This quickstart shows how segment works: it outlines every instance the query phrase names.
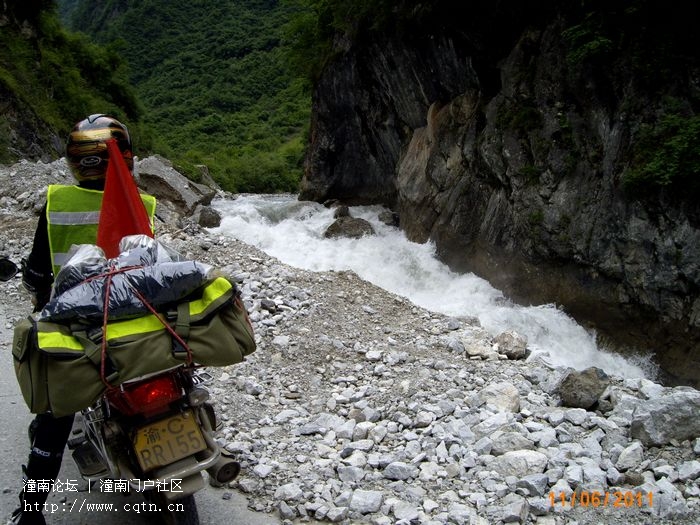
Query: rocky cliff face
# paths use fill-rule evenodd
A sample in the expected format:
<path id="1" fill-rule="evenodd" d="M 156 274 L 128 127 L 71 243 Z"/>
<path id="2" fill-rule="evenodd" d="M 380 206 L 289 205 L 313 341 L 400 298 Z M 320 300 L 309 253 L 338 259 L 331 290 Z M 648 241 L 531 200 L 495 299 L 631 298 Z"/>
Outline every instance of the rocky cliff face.
<path id="1" fill-rule="evenodd" d="M 37 115 L 33 108 L 16 93 L 23 91 L 27 86 L 18 86 L 4 75 L 0 79 L 0 162 L 6 162 L 24 158 L 34 160 L 50 161 L 59 156 L 63 148 L 62 140 L 53 129 Z M 0 29 L 4 34 L 2 45 L 4 52 L 7 41 L 13 38 L 35 41 L 37 37 L 37 19 L 41 7 L 41 2 L 34 0 L 20 3 L 0 1 Z M 0 70 L 6 74 L 2 60 L 0 60 Z"/>
<path id="2" fill-rule="evenodd" d="M 25 103 L 8 90 L 0 82 L 0 132 L 4 135 L 0 142 L 0 160 L 7 161 L 23 158 L 48 162 L 59 156 L 63 149 L 62 139 Z"/>
<path id="3" fill-rule="evenodd" d="M 301 198 L 321 201 L 336 197 L 351 202 L 383 202 L 399 211 L 403 230 L 416 242 L 435 241 L 440 256 L 456 269 L 475 271 L 520 301 L 555 302 L 615 344 L 654 349 L 671 380 L 697 385 L 700 360 L 700 211 L 691 198 L 664 190 L 639 198 L 623 187 L 623 176 L 644 126 L 662 113 L 664 96 L 671 96 L 691 114 L 697 95 L 698 66 L 668 74 L 663 80 L 642 78 L 633 66 L 638 57 L 623 49 L 603 67 L 594 63 L 574 65 L 561 33 L 571 24 L 562 13 L 549 16 L 501 35 L 502 55 L 461 34 L 413 33 L 409 36 L 375 36 L 341 43 L 339 57 L 326 68 L 314 94 L 311 144 Z"/>

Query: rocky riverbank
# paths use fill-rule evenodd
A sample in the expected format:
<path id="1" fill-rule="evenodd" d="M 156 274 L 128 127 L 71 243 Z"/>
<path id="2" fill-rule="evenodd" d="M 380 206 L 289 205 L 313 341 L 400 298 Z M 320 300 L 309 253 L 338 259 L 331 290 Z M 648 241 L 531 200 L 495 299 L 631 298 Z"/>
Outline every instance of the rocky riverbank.
<path id="1" fill-rule="evenodd" d="M 543 360 L 522 360 L 523 340 L 513 333 L 493 339 L 471 318 L 452 318 L 430 313 L 347 272 L 312 273 L 289 267 L 252 247 L 201 228 L 189 217 L 172 213 L 156 226 L 161 240 L 190 258 L 210 263 L 238 278 L 256 330 L 259 349 L 242 364 L 210 371 L 214 378 L 210 386 L 223 427 L 217 439 L 243 463 L 242 475 L 230 486 L 248 496 L 251 508 L 275 514 L 287 523 L 310 522 L 358 524 L 588 523 L 697 523 L 700 519 L 700 422 L 697 418 L 700 393 L 687 387 L 666 388 L 647 380 L 624 380 L 594 373 L 578 374 L 548 366 Z M 28 251 L 43 187 L 48 181 L 69 182 L 61 161 L 50 165 L 25 163 L 20 166 L 0 167 L 1 253 L 17 261 Z M 0 300 L 15 305 L 17 318 L 24 316 L 19 279 L 2 285 Z"/>

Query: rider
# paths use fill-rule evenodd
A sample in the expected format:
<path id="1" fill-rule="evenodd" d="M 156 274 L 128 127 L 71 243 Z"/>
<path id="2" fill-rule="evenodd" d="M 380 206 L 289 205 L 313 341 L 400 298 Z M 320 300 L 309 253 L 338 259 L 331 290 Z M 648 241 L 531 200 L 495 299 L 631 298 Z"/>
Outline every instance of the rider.
<path id="1" fill-rule="evenodd" d="M 69 134 L 66 146 L 66 158 L 78 186 L 51 185 L 48 189 L 46 206 L 39 219 L 31 253 L 23 263 L 23 285 L 31 292 L 34 311 L 40 311 L 49 300 L 54 277 L 65 262 L 71 244 L 96 244 L 99 217 L 109 157 L 105 139 L 115 139 L 129 170 L 133 171 L 133 151 L 129 133 L 125 125 L 109 115 L 95 114 L 77 123 Z M 20 506 L 13 514 L 13 524 L 45 524 L 41 510 L 49 494 L 48 490 L 27 490 L 27 480 L 56 480 L 60 470 L 62 455 L 72 427 L 74 416 L 54 417 L 50 412 L 37 415 L 30 425 L 30 451 L 27 465 L 23 467 L 25 486 L 20 494 Z M 155 209 L 155 198 L 142 194 L 142 199 L 152 222 Z M 44 485 L 32 483 L 32 489 L 44 488 Z"/>

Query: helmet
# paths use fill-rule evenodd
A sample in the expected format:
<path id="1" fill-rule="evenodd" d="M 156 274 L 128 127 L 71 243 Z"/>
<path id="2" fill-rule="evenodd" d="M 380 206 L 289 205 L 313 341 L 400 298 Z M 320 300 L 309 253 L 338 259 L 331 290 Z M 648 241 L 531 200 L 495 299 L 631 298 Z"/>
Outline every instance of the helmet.
<path id="1" fill-rule="evenodd" d="M 66 156 L 68 164 L 74 176 L 80 184 L 100 183 L 104 181 L 108 163 L 108 149 L 104 141 L 111 138 L 115 139 L 129 170 L 133 171 L 133 155 L 130 137 L 126 126 L 111 116 L 100 114 L 93 114 L 76 124 L 73 128 L 68 137 L 66 148 Z"/>

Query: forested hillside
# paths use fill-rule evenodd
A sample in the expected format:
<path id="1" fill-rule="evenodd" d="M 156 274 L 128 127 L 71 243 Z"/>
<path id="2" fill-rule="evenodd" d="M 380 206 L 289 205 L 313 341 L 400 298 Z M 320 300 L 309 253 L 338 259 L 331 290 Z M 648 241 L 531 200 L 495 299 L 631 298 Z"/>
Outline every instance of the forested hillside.
<path id="1" fill-rule="evenodd" d="M 153 139 L 153 149 L 171 159 L 188 174 L 196 178 L 198 164 L 206 165 L 216 180 L 226 189 L 233 191 L 262 192 L 279 190 L 296 191 L 300 179 L 310 102 L 310 96 L 302 81 L 289 71 L 283 32 L 293 6 L 274 0 L 217 1 L 205 0 L 145 0 L 140 2 L 59 0 L 64 22 L 73 30 L 84 32 L 96 41 L 117 48 L 130 65 L 130 78 L 144 106 L 144 119 Z"/>
<path id="2" fill-rule="evenodd" d="M 63 138 L 73 123 L 88 114 L 98 111 L 112 112 L 127 122 L 134 133 L 139 136 L 137 121 L 140 111 L 136 96 L 129 83 L 124 62 L 114 49 L 97 46 L 84 37 L 65 31 L 61 25 L 52 0 L 25 0 L 0 3 L 0 163 L 8 163 L 22 158 L 49 159 L 61 155 Z"/>

